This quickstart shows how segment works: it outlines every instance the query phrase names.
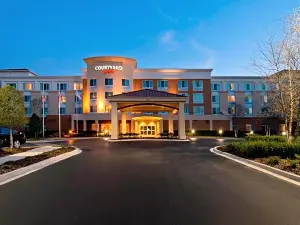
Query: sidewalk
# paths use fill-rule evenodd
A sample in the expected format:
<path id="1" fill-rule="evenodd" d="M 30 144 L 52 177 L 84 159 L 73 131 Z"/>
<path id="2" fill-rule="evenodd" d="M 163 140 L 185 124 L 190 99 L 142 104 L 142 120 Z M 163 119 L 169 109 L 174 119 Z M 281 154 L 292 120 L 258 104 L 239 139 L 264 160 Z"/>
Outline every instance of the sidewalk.
<path id="1" fill-rule="evenodd" d="M 103 139 L 106 137 L 73 137 L 69 138 L 47 138 L 39 140 L 28 140 L 25 142 L 29 144 L 42 143 L 46 143 L 57 142 L 73 140 L 77 140 L 94 139 Z"/>
<path id="2" fill-rule="evenodd" d="M 0 165 L 4 164 L 6 162 L 11 161 L 15 161 L 23 159 L 30 156 L 35 156 L 43 153 L 46 152 L 52 151 L 58 149 L 62 147 L 46 146 L 45 146 L 43 147 L 37 148 L 24 152 L 11 155 L 10 155 L 3 157 L 0 158 Z"/>

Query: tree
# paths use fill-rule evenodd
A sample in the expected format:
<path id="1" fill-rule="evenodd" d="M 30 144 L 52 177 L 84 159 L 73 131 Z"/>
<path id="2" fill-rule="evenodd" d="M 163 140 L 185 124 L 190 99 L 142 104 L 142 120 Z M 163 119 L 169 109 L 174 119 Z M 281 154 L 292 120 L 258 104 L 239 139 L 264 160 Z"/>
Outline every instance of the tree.
<path id="1" fill-rule="evenodd" d="M 287 135 L 288 140 L 290 141 L 292 137 L 292 127 L 293 123 L 297 117 L 297 107 L 299 107 L 300 91 L 300 12 L 300 8 L 298 8 L 284 21 L 282 34 L 278 37 L 270 34 L 268 41 L 260 45 L 259 46 L 259 54 L 253 61 L 253 69 L 264 77 L 269 89 L 269 95 L 271 99 L 273 99 L 271 107 L 275 114 L 280 115 L 285 119 Z"/>
<path id="2" fill-rule="evenodd" d="M 238 128 L 238 124 L 237 124 L 239 120 L 239 118 L 243 117 L 244 115 L 244 107 L 242 105 L 238 104 L 236 104 L 235 107 L 235 112 L 233 116 L 235 119 L 235 130 L 234 128 L 235 137 L 238 137 L 238 133 L 239 129 Z"/>
<path id="3" fill-rule="evenodd" d="M 33 113 L 29 121 L 29 130 L 31 134 L 34 134 L 35 139 L 42 129 L 42 123 L 41 118 L 34 113 Z"/>
<path id="4" fill-rule="evenodd" d="M 13 141 L 12 130 L 24 125 L 26 122 L 26 118 L 24 104 L 24 98 L 21 93 L 14 88 L 10 86 L 4 86 L 6 87 L 0 88 L 0 126 L 2 126 L 6 127 L 10 129 L 10 147 L 13 148 Z"/>

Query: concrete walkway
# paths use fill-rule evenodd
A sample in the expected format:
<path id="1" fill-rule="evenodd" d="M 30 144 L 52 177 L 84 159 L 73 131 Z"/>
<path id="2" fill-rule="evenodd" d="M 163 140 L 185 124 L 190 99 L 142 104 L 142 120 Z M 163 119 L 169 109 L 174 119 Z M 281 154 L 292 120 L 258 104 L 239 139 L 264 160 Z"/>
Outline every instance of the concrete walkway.
<path id="1" fill-rule="evenodd" d="M 3 157 L 0 158 L 0 165 L 4 164 L 6 162 L 11 161 L 15 161 L 23 159 L 30 156 L 35 156 L 43 153 L 46 152 L 52 151 L 58 149 L 62 147 L 46 146 L 42 146 L 44 147 L 37 148 L 24 152 L 7 156 Z"/>

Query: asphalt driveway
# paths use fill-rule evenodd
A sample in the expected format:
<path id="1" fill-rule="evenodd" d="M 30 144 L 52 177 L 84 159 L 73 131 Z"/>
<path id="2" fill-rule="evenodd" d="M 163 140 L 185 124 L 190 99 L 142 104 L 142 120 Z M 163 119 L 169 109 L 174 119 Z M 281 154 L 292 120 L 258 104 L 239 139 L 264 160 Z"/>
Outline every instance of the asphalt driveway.
<path id="1" fill-rule="evenodd" d="M 86 225 L 126 224 L 133 225 L 250 225 L 269 225 L 300 224 L 300 189 L 296 186 L 245 167 L 210 153 L 209 148 L 221 143 L 216 140 L 203 140 L 187 143 L 161 142 L 138 142 L 108 143 L 101 140 L 78 140 L 71 143 L 85 150 L 82 154 L 46 168 L 0 187 L 0 225 L 67 225 L 71 224 Z"/>

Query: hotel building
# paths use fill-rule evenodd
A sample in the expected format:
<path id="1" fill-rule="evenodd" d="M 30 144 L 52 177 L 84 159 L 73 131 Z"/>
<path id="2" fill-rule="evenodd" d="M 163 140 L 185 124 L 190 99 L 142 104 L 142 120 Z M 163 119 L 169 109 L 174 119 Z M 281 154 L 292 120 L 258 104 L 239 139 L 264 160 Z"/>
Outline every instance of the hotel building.
<path id="1" fill-rule="evenodd" d="M 43 116 L 41 98 L 44 92 L 46 98 L 44 114 L 45 118 L 46 130 L 51 131 L 58 131 L 58 117 L 59 103 L 58 92 L 61 93 L 63 102 L 60 106 L 61 122 L 62 131 L 66 133 L 69 129 L 81 131 L 90 130 L 96 130 L 102 133 L 112 133 L 116 137 L 117 133 L 135 132 L 147 136 L 154 136 L 163 131 L 178 132 L 180 137 L 185 139 L 185 130 L 233 130 L 235 125 L 240 130 L 261 130 L 265 125 L 261 116 L 261 108 L 268 100 L 266 86 L 258 76 L 245 77 L 241 76 L 212 76 L 212 69 L 139 69 L 136 60 L 131 58 L 103 56 L 104 57 L 95 57 L 85 58 L 86 68 L 82 70 L 82 76 L 41 76 L 26 69 L 6 69 L 0 70 L 0 86 L 11 85 L 24 94 L 24 104 L 28 118 L 34 113 Z"/>

